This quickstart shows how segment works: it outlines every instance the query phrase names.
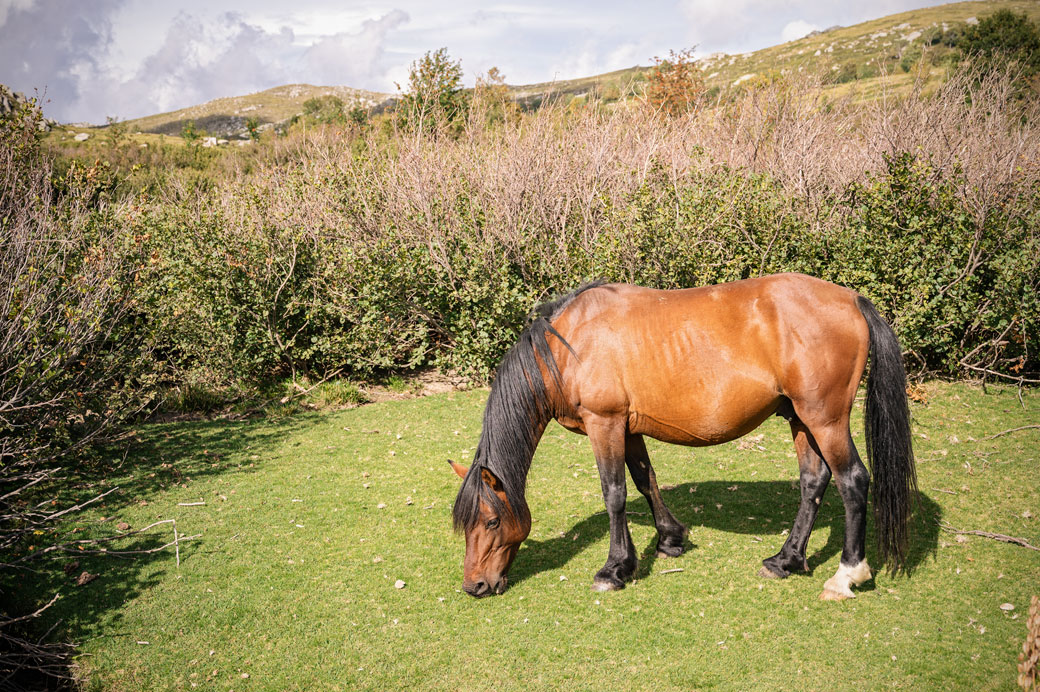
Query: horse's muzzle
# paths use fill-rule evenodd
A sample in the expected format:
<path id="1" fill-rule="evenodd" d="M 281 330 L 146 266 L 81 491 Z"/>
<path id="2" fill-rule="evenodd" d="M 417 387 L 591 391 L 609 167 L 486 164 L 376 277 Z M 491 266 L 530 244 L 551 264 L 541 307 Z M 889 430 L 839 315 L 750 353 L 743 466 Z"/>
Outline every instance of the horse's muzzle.
<path id="1" fill-rule="evenodd" d="M 480 598 L 492 595 L 501 595 L 506 589 L 508 585 L 508 579 L 504 574 L 493 584 L 483 580 L 467 584 L 463 583 L 463 590 L 468 594 L 475 597 Z"/>

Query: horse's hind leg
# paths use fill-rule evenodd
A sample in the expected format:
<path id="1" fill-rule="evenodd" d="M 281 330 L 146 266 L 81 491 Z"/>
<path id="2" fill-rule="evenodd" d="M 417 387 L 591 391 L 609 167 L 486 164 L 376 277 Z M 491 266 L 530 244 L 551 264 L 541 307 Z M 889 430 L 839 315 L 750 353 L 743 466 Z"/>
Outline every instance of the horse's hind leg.
<path id="1" fill-rule="evenodd" d="M 664 503 L 656 479 L 656 475 L 650 462 L 642 435 L 627 435 L 626 440 L 626 454 L 625 459 L 631 476 L 637 488 L 646 498 L 650 506 L 658 533 L 657 556 L 674 557 L 681 555 L 685 551 L 683 540 L 687 533 L 686 527 L 678 521 Z"/>
<path id="2" fill-rule="evenodd" d="M 865 557 L 866 510 L 870 476 L 857 451 L 850 435 L 847 418 L 841 424 L 833 423 L 821 426 L 814 426 L 807 421 L 818 448 L 831 470 L 845 508 L 845 524 L 844 543 L 839 567 L 835 575 L 826 581 L 820 597 L 824 600 L 841 600 L 854 597 L 851 587 L 857 586 L 871 578 L 872 574 Z"/>
<path id="3" fill-rule="evenodd" d="M 796 417 L 790 424 L 799 463 L 800 477 L 801 500 L 793 526 L 787 539 L 779 553 L 763 561 L 763 567 L 758 574 L 770 578 L 786 578 L 791 572 L 808 571 L 805 551 L 822 499 L 831 477 L 831 472 L 816 448 L 816 443 L 808 429 Z"/>

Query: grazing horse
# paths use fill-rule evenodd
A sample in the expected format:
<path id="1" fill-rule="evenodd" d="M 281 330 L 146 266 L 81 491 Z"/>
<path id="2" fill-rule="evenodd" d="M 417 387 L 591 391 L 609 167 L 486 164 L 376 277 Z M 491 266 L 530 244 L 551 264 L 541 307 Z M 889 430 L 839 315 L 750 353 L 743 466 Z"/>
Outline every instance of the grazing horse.
<path id="1" fill-rule="evenodd" d="M 821 599 L 836 600 L 854 597 L 852 589 L 873 576 L 865 558 L 866 506 L 870 476 L 853 443 L 848 422 L 859 383 L 870 361 L 866 400 L 866 445 L 874 479 L 874 512 L 880 559 L 895 569 L 905 564 L 910 507 L 916 488 L 905 371 L 896 335 L 869 300 L 848 289 L 804 275 L 783 274 L 694 289 L 656 290 L 629 285 L 592 283 L 541 307 L 498 367 L 483 417 L 481 436 L 471 468 L 450 462 L 463 481 L 453 508 L 454 527 L 466 534 L 463 590 L 477 598 L 506 590 L 508 570 L 532 524 L 524 489 L 534 451 L 550 419 L 590 437 L 609 520 L 609 556 L 592 583 L 594 590 L 620 590 L 634 573 L 638 559 L 626 521 L 626 467 L 650 506 L 657 531 L 658 556 L 680 556 L 687 530 L 664 504 L 642 436 L 688 446 L 717 445 L 746 435 L 774 413 L 789 421 L 799 464 L 801 500 L 792 529 L 779 553 L 764 560 L 760 575 L 782 579 L 792 572 L 809 570 L 804 552 L 827 484 L 834 477 L 845 508 L 844 544 L 837 573 L 825 582 Z"/>

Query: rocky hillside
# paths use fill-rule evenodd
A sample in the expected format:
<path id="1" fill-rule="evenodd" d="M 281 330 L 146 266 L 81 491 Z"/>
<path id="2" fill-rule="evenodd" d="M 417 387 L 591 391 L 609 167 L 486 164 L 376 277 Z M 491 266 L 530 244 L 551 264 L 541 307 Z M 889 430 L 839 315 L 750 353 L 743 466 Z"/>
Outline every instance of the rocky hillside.
<path id="1" fill-rule="evenodd" d="M 1002 9 L 1026 15 L 1035 22 L 1040 22 L 1040 3 L 1033 0 L 1001 0 L 953 3 L 896 14 L 848 27 L 836 26 L 787 43 L 744 54 L 717 54 L 705 57 L 700 62 L 708 86 L 723 89 L 737 86 L 755 79 L 779 73 L 812 71 L 822 75 L 827 87 L 839 92 L 854 90 L 860 99 L 868 100 L 880 93 L 882 73 L 887 74 L 886 87 L 893 88 L 908 85 L 917 75 L 911 74 L 923 55 L 926 69 L 941 67 L 940 54 L 945 50 L 948 39 L 980 19 Z M 937 68 L 933 77 L 938 77 L 943 70 Z"/>

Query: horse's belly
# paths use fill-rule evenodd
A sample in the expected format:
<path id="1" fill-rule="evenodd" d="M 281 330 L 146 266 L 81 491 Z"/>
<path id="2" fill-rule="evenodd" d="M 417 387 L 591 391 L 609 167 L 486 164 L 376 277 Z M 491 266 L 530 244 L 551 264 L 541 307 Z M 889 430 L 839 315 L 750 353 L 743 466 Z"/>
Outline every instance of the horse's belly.
<path id="1" fill-rule="evenodd" d="M 628 428 L 631 433 L 646 435 L 665 442 L 693 446 L 708 446 L 723 443 L 740 437 L 755 429 L 777 409 L 779 397 L 763 397 L 755 400 L 720 407 L 674 406 L 663 409 L 652 407 L 637 407 L 630 411 L 628 418 Z"/>

